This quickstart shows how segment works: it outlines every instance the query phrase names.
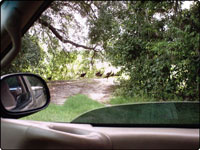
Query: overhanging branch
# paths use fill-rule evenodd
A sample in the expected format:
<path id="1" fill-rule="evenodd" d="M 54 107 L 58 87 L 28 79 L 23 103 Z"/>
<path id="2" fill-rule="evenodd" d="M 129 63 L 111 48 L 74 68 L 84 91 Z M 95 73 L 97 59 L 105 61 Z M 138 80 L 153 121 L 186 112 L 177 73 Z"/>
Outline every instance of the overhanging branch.
<path id="1" fill-rule="evenodd" d="M 68 43 L 76 47 L 80 47 L 85 49 L 92 50 L 96 51 L 95 48 L 86 46 L 80 44 L 74 43 L 74 42 L 67 39 L 64 39 L 59 33 L 56 28 L 55 28 L 51 25 L 45 21 L 41 19 L 39 19 L 39 23 L 44 26 L 50 29 L 57 38 L 64 43 Z"/>

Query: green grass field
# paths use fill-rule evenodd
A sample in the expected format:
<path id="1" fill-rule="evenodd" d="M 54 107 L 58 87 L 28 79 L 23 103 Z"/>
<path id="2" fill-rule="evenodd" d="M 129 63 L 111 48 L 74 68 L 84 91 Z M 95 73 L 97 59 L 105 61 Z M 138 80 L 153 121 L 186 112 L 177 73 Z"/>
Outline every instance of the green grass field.
<path id="1" fill-rule="evenodd" d="M 68 98 L 68 100 L 62 105 L 57 105 L 52 103 L 51 102 L 47 108 L 39 112 L 29 116 L 20 119 L 27 120 L 33 120 L 44 121 L 63 122 L 69 122 L 76 118 L 78 116 L 85 112 L 98 108 L 103 107 L 104 105 L 97 102 L 87 97 L 88 96 L 78 94 L 78 95 L 73 96 Z"/>
<path id="2" fill-rule="evenodd" d="M 93 100 L 84 95 L 79 94 L 68 98 L 68 100 L 62 105 L 57 105 L 52 103 L 51 102 L 47 108 L 39 112 L 29 116 L 20 119 L 27 120 L 48 121 L 59 122 L 69 122 L 71 121 L 80 115 L 86 112 L 97 108 L 104 107 L 105 105 Z M 124 104 L 141 102 L 145 102 L 154 101 L 154 100 L 143 97 L 128 98 L 120 97 L 114 97 L 116 98 L 112 98 L 109 102 L 111 105 Z"/>
<path id="3" fill-rule="evenodd" d="M 109 102 L 111 105 L 122 104 L 138 103 L 141 102 L 152 102 L 157 100 L 151 98 L 143 97 L 139 96 L 141 97 L 126 97 L 128 98 L 122 97 L 115 97 L 109 100 L 111 101 Z"/>
<path id="4" fill-rule="evenodd" d="M 57 105 L 52 103 L 51 102 L 47 108 L 39 112 L 29 116 L 20 119 L 25 120 L 35 120 L 40 121 L 59 122 L 70 122 L 76 118 L 80 115 L 84 113 L 98 108 L 105 107 L 105 105 L 91 99 L 84 95 L 79 94 L 68 98 L 66 102 L 62 105 Z M 128 98 L 120 97 L 117 97 L 110 99 L 109 103 L 112 105 L 137 103 L 148 102 L 152 102 L 156 100 L 150 98 L 144 97 L 138 97 Z M 123 115 L 128 116 L 133 116 L 133 114 L 127 114 L 130 112 L 132 113 L 133 109 L 132 105 L 131 107 L 127 106 L 127 110 L 125 111 L 124 110 L 115 116 L 107 110 L 103 113 L 99 114 L 97 115 L 105 116 L 109 117 L 110 113 L 112 116 L 113 122 L 118 119 L 114 118 L 120 118 L 124 119 Z M 146 112 L 147 111 L 149 109 L 145 108 Z M 131 109 L 131 111 L 127 111 L 129 109 Z M 120 109 L 116 111 L 121 111 Z M 96 115 L 98 114 L 94 115 L 94 116 L 98 116 Z M 185 108 L 182 109 L 185 110 Z M 98 112 L 98 111 L 99 110 L 95 111 Z M 196 113 L 195 111 L 194 114 Z M 187 117 L 190 118 L 192 117 Z M 110 121 L 112 120 L 107 120 Z"/>

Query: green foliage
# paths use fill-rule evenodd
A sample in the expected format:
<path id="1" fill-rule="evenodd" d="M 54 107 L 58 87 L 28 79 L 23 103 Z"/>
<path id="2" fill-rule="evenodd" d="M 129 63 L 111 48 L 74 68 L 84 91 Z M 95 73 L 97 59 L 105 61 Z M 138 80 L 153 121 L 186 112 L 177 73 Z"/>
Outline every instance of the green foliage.
<path id="1" fill-rule="evenodd" d="M 71 121 L 83 113 L 97 108 L 103 107 L 104 105 L 97 102 L 91 99 L 84 95 L 79 94 L 68 98 L 64 104 L 65 105 L 57 105 L 52 103 L 44 110 L 30 116 L 28 116 L 21 119 L 26 120 L 33 120 L 44 121 L 63 122 L 69 122 Z"/>
<path id="2" fill-rule="evenodd" d="M 113 98 L 108 102 L 113 105 L 122 104 L 129 104 L 134 103 L 149 102 L 155 102 L 156 100 L 149 97 L 147 97 L 139 95 L 140 96 L 130 97 L 125 97 L 121 96 Z"/>
<path id="3" fill-rule="evenodd" d="M 90 33 L 91 43 L 98 41 L 103 42 L 102 46 L 106 49 L 107 56 L 114 66 L 122 66 L 122 71 L 129 75 L 131 79 L 121 82 L 121 90 L 124 95 L 135 96 L 144 94 L 150 97 L 163 100 L 179 99 L 188 100 L 197 100 L 199 91 L 199 80 L 198 76 L 200 55 L 199 54 L 199 15 L 198 11 L 200 2 L 194 2 L 194 3 L 189 10 L 182 10 L 181 7 L 182 2 L 159 2 L 147 1 L 145 2 L 136 1 L 132 2 L 121 2 L 117 4 L 109 2 L 102 4 L 99 10 L 99 17 L 95 22 L 91 20 Z M 156 18 L 156 15 L 160 15 L 160 18 Z"/>
<path id="4" fill-rule="evenodd" d="M 39 40 L 34 36 L 36 35 L 30 35 L 28 32 L 23 38 L 22 50 L 9 67 L 5 68 L 1 73 L 2 75 L 4 74 L 20 72 L 29 72 L 37 74 L 47 80 L 47 79 L 51 77 L 51 80 L 67 80 L 72 79 L 79 78 L 81 73 L 87 72 L 86 77 L 91 78 L 89 77 L 94 77 L 94 76 L 97 71 L 96 66 L 95 68 L 96 59 L 100 59 L 98 58 L 94 58 L 93 63 L 93 67 L 91 64 L 91 58 L 94 52 L 90 51 L 72 51 L 68 52 L 61 48 L 59 44 L 58 39 L 50 37 L 48 38 L 52 38 L 48 43 L 47 50 L 45 50 L 43 45 L 43 41 L 39 42 Z"/>
<path id="5" fill-rule="evenodd" d="M 11 64 L 7 67 L 1 70 L 1 75 L 10 73 L 23 72 L 35 72 L 38 67 L 42 59 L 43 59 L 44 53 L 38 43 L 38 37 L 34 36 L 32 36 L 28 33 L 27 33 L 22 40 L 22 46 L 21 51 Z"/>
<path id="6" fill-rule="evenodd" d="M 78 13 L 83 17 L 87 17 L 89 28 L 89 38 L 83 38 L 83 41 L 90 39 L 90 45 L 101 47 L 105 52 L 106 58 L 115 66 L 123 68 L 121 71 L 129 76 L 129 80 L 121 80 L 121 85 L 118 91 L 122 96 L 125 95 L 136 97 L 145 95 L 154 99 L 161 100 L 170 100 L 174 99 L 189 100 L 194 100 L 198 99 L 199 89 L 199 64 L 200 60 L 199 43 L 200 29 L 199 12 L 200 2 L 194 2 L 190 9 L 181 9 L 182 1 L 166 1 L 162 2 L 152 1 L 124 1 L 116 2 L 112 1 L 77 2 L 57 1 L 52 4 L 50 8 L 45 11 L 41 18 L 53 25 L 57 24 L 59 27 L 58 31 L 63 37 L 63 39 L 68 39 L 70 29 L 74 29 L 78 33 L 80 30 L 80 25 L 75 18 L 74 13 Z M 22 52 L 15 59 L 10 66 L 2 70 L 1 74 L 16 72 L 30 72 L 38 74 L 45 79 L 51 78 L 53 80 L 63 80 L 79 78 L 81 73 L 87 73 L 85 77 L 94 77 L 95 73 L 99 71 L 95 67 L 97 60 L 101 59 L 99 54 L 95 55 L 94 51 L 81 51 L 73 47 L 65 47 L 52 33 L 49 29 L 42 26 L 37 22 L 34 27 L 29 30 L 32 32 L 25 34 L 23 39 Z M 56 22 L 55 16 L 60 21 Z"/>

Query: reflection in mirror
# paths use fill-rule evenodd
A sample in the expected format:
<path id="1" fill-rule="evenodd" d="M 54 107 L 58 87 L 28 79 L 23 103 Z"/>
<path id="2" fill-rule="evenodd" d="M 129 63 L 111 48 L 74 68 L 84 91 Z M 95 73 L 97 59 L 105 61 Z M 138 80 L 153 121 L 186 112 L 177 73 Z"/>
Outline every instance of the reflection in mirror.
<path id="1" fill-rule="evenodd" d="M 13 76 L 9 76 L 1 80 L 1 101 L 5 109 L 12 112 L 19 112 L 29 110 L 31 110 L 43 107 L 46 104 L 47 100 L 47 92 L 44 84 L 41 80 L 41 79 L 36 76 L 26 75 L 17 75 Z"/>

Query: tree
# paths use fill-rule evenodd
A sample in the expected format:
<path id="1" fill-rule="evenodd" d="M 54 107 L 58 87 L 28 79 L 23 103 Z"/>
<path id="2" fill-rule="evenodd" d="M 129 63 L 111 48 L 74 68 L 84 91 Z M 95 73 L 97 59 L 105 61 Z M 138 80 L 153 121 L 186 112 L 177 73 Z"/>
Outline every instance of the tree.
<path id="1" fill-rule="evenodd" d="M 28 33 L 24 35 L 24 37 L 22 41 L 22 46 L 21 51 L 17 57 L 14 60 L 8 67 L 1 70 L 1 75 L 8 73 L 19 72 L 37 72 L 41 62 L 43 60 L 44 54 L 44 53 L 40 47 L 38 43 L 38 37 L 29 35 Z"/>
<path id="2" fill-rule="evenodd" d="M 50 77 L 53 79 L 65 79 L 70 76 L 65 74 L 70 71 L 66 69 L 66 64 L 72 65 L 78 55 L 77 51 L 78 49 L 91 51 L 89 55 L 91 58 L 90 62 L 88 59 L 88 61 L 91 65 L 94 64 L 96 58 L 102 57 L 102 53 L 97 49 L 97 45 L 93 45 L 89 44 L 87 37 L 80 36 L 82 31 L 81 31 L 81 26 L 75 17 L 75 14 L 79 14 L 83 17 L 87 17 L 91 18 L 95 17 L 94 11 L 92 8 L 92 2 L 73 2 L 59 1 L 61 2 L 54 1 L 51 5 L 35 23 L 28 32 L 23 39 L 24 47 L 22 47 L 22 51 L 17 58 L 8 69 L 4 71 L 4 73 L 17 72 L 31 72 L 36 73 L 42 75 L 46 79 Z M 68 31 L 72 28 L 78 33 L 73 35 L 73 37 L 76 37 L 75 40 L 69 38 L 71 33 Z M 34 41 L 36 45 L 35 48 L 33 43 L 28 43 L 30 39 L 28 38 L 38 38 Z M 41 52 L 33 57 L 32 56 L 36 52 Z M 36 49 L 26 49 L 30 46 Z M 40 60 L 38 64 L 38 60 L 33 58 L 40 58 L 41 62 Z M 48 48 L 46 49 L 41 49 L 41 46 Z M 19 65 L 19 60 L 21 61 L 23 65 Z M 21 57 L 25 54 L 28 57 Z M 42 58 L 38 57 L 41 53 Z M 85 45 L 80 43 L 81 40 Z M 39 68 L 37 68 L 35 64 L 37 64 Z M 57 29 L 55 25 L 59 27 Z M 77 42 L 76 39 L 80 39 Z M 29 57 L 31 59 L 29 62 Z M 72 71 L 72 68 L 69 69 Z M 74 71 L 74 73 L 78 71 Z"/>
<path id="3" fill-rule="evenodd" d="M 101 42 L 110 61 L 112 61 L 113 65 L 122 67 L 124 72 L 130 75 L 130 80 L 125 82 L 125 95 L 137 95 L 142 93 L 162 100 L 180 98 L 191 100 L 197 99 L 199 91 L 198 85 L 199 51 L 199 15 L 198 11 L 199 7 L 199 2 L 194 2 L 193 6 L 188 10 L 182 10 L 181 7 L 182 2 L 176 1 L 157 2 L 149 1 L 133 1 L 129 2 L 105 2 L 98 11 L 99 16 L 97 20 L 91 21 L 90 32 L 91 43 Z"/>
<path id="4" fill-rule="evenodd" d="M 199 62 L 200 58 L 199 45 L 199 36 L 200 26 L 198 13 L 200 2 L 194 2 L 189 10 L 180 8 L 183 2 L 179 1 L 166 1 L 162 2 L 152 1 L 77 1 L 55 1 L 43 14 L 31 29 L 27 36 L 39 43 L 37 52 L 40 52 L 41 61 L 39 70 L 35 69 L 29 64 L 37 64 L 39 63 L 26 62 L 27 67 L 24 71 L 31 70 L 45 75 L 45 79 L 51 76 L 55 79 L 66 79 L 66 73 L 69 78 L 71 71 L 74 75 L 84 70 L 89 70 L 92 72 L 90 65 L 95 69 L 94 60 L 106 57 L 113 65 L 121 67 L 123 72 L 129 75 L 131 79 L 121 82 L 121 87 L 125 86 L 124 94 L 130 96 L 146 94 L 149 97 L 153 97 L 159 100 L 170 100 L 177 99 L 197 100 L 199 91 Z M 89 32 L 88 37 L 83 34 L 85 30 L 81 30 L 81 23 L 76 19 L 76 14 L 80 14 L 82 17 L 87 19 L 87 24 L 89 27 Z M 66 67 L 66 63 L 77 66 L 75 70 L 74 69 Z M 40 44 L 45 45 L 48 49 L 40 51 Z M 77 61 L 80 53 L 84 58 L 82 62 Z M 73 27 L 75 33 L 70 32 Z M 26 56 L 31 56 L 31 52 Z"/>

